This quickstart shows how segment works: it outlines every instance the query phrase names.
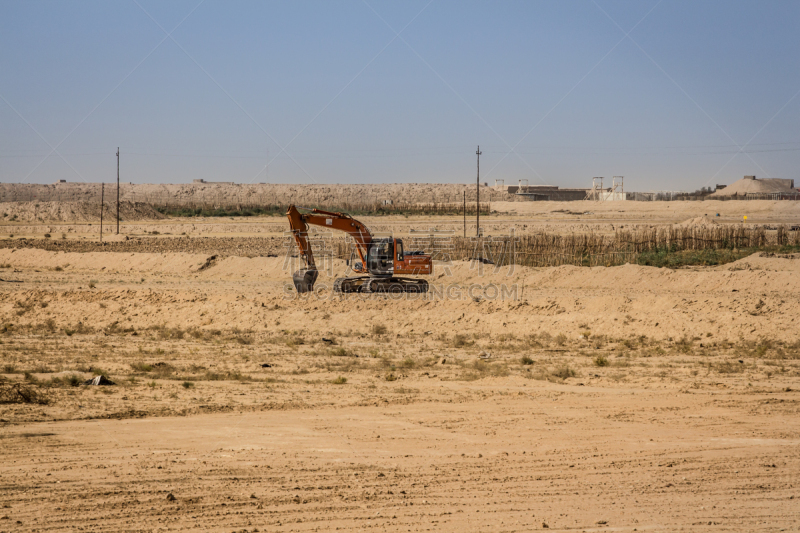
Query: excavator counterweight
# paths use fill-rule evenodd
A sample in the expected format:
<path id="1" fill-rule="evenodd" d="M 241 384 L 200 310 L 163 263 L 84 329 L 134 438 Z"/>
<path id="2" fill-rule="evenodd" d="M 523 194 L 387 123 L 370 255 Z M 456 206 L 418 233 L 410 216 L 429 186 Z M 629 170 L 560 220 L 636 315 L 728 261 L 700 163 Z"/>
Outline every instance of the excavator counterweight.
<path id="1" fill-rule="evenodd" d="M 308 237 L 309 224 L 346 232 L 353 240 L 355 248 L 360 260 L 352 266 L 352 271 L 363 276 L 340 278 L 336 279 L 333 285 L 334 292 L 348 293 L 357 292 L 427 292 L 428 286 L 427 281 L 413 278 L 398 277 L 398 275 L 430 275 L 432 271 L 431 256 L 418 251 L 410 252 L 404 251 L 402 239 L 386 238 L 374 239 L 367 227 L 347 214 L 302 208 L 306 212 L 302 212 L 295 206 L 290 206 L 287 212 L 291 230 L 305 266 L 293 273 L 293 282 L 298 293 L 312 292 L 319 274 Z"/>

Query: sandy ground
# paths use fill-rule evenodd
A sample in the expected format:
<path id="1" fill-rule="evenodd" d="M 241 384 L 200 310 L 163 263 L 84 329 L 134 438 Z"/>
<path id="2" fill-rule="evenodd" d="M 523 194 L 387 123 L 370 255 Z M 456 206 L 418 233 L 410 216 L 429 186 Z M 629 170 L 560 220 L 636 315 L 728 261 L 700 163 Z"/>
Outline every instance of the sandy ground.
<path id="1" fill-rule="evenodd" d="M 38 391 L 47 403 L 0 404 L 0 531 L 110 530 L 311 531 L 371 529 L 394 531 L 527 531 L 534 529 L 593 531 L 792 531 L 800 529 L 800 445 L 800 335 L 800 256 L 758 254 L 724 266 L 671 270 L 637 266 L 494 269 L 464 262 L 436 266 L 435 292 L 423 300 L 373 295 L 333 298 L 327 290 L 302 300 L 286 289 L 293 267 L 281 257 L 210 256 L 204 253 L 58 252 L 29 248 L 0 248 L 0 388 L 16 384 Z M 322 288 L 346 268 L 335 260 L 317 281 Z M 95 387 L 77 384 L 99 373 L 109 376 L 116 385 Z"/>
<path id="2" fill-rule="evenodd" d="M 427 401 L 432 389 L 453 388 L 450 384 L 421 385 L 408 404 L 360 406 L 137 420 L 46 423 L 2 430 L 3 528 L 14 531 L 98 530 L 295 531 L 372 530 L 383 531 L 645 531 L 796 531 L 800 524 L 797 501 L 800 463 L 796 396 L 759 393 L 694 392 L 681 395 L 667 392 L 532 384 L 507 382 L 454 387 L 451 397 L 468 387 L 478 399 L 449 403 Z"/>
<path id="3" fill-rule="evenodd" d="M 633 201 L 613 202 L 492 202 L 492 209 L 525 217 L 552 219 L 556 217 L 572 218 L 586 222 L 651 223 L 678 223 L 700 216 L 709 216 L 726 223 L 741 222 L 746 215 L 750 223 L 789 223 L 796 224 L 800 222 L 800 202 L 792 201 L 770 201 L 766 200 L 738 201 L 707 200 L 703 201 L 644 202 Z"/>

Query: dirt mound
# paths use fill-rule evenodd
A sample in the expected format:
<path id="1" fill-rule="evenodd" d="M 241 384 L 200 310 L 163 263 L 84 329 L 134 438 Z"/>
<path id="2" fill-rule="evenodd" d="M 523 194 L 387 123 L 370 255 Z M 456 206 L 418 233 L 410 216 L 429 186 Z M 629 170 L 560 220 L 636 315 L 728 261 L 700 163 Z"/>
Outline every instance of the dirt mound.
<path id="1" fill-rule="evenodd" d="M 0 203 L 0 219 L 4 222 L 18 222 L 22 223 L 39 222 L 92 222 L 100 220 L 100 203 L 84 202 L 44 202 L 32 201 L 30 202 L 8 202 Z M 132 221 L 158 219 L 167 218 L 154 209 L 151 205 L 139 202 L 124 201 L 120 203 L 120 220 L 125 221 Z M 106 202 L 103 216 L 109 223 L 116 219 L 116 206 Z"/>
<path id="2" fill-rule="evenodd" d="M 712 197 L 742 196 L 749 194 L 760 194 L 787 193 L 798 192 L 793 187 L 793 180 L 789 179 L 758 179 L 752 176 L 748 176 L 722 189 L 716 191 L 709 196 Z"/>
<path id="3" fill-rule="evenodd" d="M 706 226 L 714 226 L 720 224 L 714 219 L 709 217 L 704 215 L 704 216 L 692 218 L 685 221 L 677 225 L 681 227 Z"/>

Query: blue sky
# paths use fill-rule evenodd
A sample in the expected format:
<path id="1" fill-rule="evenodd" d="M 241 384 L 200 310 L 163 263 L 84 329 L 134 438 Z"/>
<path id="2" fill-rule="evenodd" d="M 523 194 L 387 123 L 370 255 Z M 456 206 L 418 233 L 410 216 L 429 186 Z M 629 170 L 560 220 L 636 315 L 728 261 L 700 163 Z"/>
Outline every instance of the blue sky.
<path id="1" fill-rule="evenodd" d="M 475 178 L 475 149 L 480 143 L 482 177 L 491 184 L 497 179 L 573 187 L 589 187 L 593 176 L 625 175 L 626 190 L 689 190 L 750 176 L 799 179 L 800 157 L 800 1 L 587 0 L 478 2 L 435 0 L 222 2 L 218 0 L 57 2 L 0 0 L 0 182 L 113 181 L 116 175 L 116 146 L 122 148 L 122 181 L 140 183 L 183 183 L 198 178 L 223 181 L 297 183 L 472 182 Z"/>

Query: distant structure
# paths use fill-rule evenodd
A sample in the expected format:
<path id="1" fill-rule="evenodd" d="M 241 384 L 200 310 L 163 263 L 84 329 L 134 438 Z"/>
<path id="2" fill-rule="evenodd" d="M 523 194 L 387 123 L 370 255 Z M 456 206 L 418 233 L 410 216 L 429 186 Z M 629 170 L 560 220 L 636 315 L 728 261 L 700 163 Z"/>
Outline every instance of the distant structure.
<path id="1" fill-rule="evenodd" d="M 626 197 L 623 186 L 624 178 L 623 176 L 614 176 L 612 179 L 612 186 L 610 190 L 602 190 L 602 186 L 599 196 L 599 200 L 604 201 L 622 201 L 626 200 Z"/>
<path id="2" fill-rule="evenodd" d="M 595 177 L 592 181 L 592 188 L 587 191 L 585 199 L 592 201 L 622 201 L 626 200 L 626 195 L 623 188 L 624 176 L 614 176 L 612 179 L 612 188 L 604 188 L 603 183 L 604 177 Z"/>
<path id="3" fill-rule="evenodd" d="M 540 201 L 572 201 L 583 200 L 586 195 L 587 189 L 566 188 L 562 189 L 557 186 L 551 185 L 527 185 L 527 180 L 520 180 L 521 183 L 517 185 L 505 185 L 502 180 L 495 180 L 494 190 L 516 196 L 519 200 Z"/>
<path id="4" fill-rule="evenodd" d="M 624 190 L 623 186 L 624 178 L 623 176 L 614 176 L 612 179 L 612 188 L 611 192 L 625 195 L 624 194 Z"/>
<path id="5" fill-rule="evenodd" d="M 194 179 L 193 182 L 195 184 L 200 184 L 221 185 L 235 185 L 235 183 L 233 182 L 212 182 L 206 181 L 203 179 Z"/>
<path id="6" fill-rule="evenodd" d="M 583 200 L 604 201 L 621 201 L 626 200 L 627 196 L 623 189 L 623 176 L 614 176 L 612 182 L 612 187 L 608 188 L 603 185 L 604 177 L 595 177 L 592 181 L 592 188 L 563 188 L 553 185 L 529 185 L 527 179 L 519 179 L 517 185 L 505 185 L 503 179 L 496 179 L 493 189 L 516 197 L 521 200 L 540 201 L 579 201 Z"/>
<path id="7" fill-rule="evenodd" d="M 798 195 L 793 179 L 783 179 L 775 178 L 759 179 L 755 176 L 744 176 L 742 179 L 728 186 L 723 186 L 717 185 L 716 191 L 708 196 L 709 198 L 720 199 L 740 198 L 763 199 L 779 199 L 784 196 L 791 196 Z"/>
<path id="8" fill-rule="evenodd" d="M 585 198 L 585 200 L 592 201 L 599 201 L 601 198 L 601 194 L 603 191 L 603 177 L 593 177 L 592 180 L 592 188 L 587 191 Z"/>

